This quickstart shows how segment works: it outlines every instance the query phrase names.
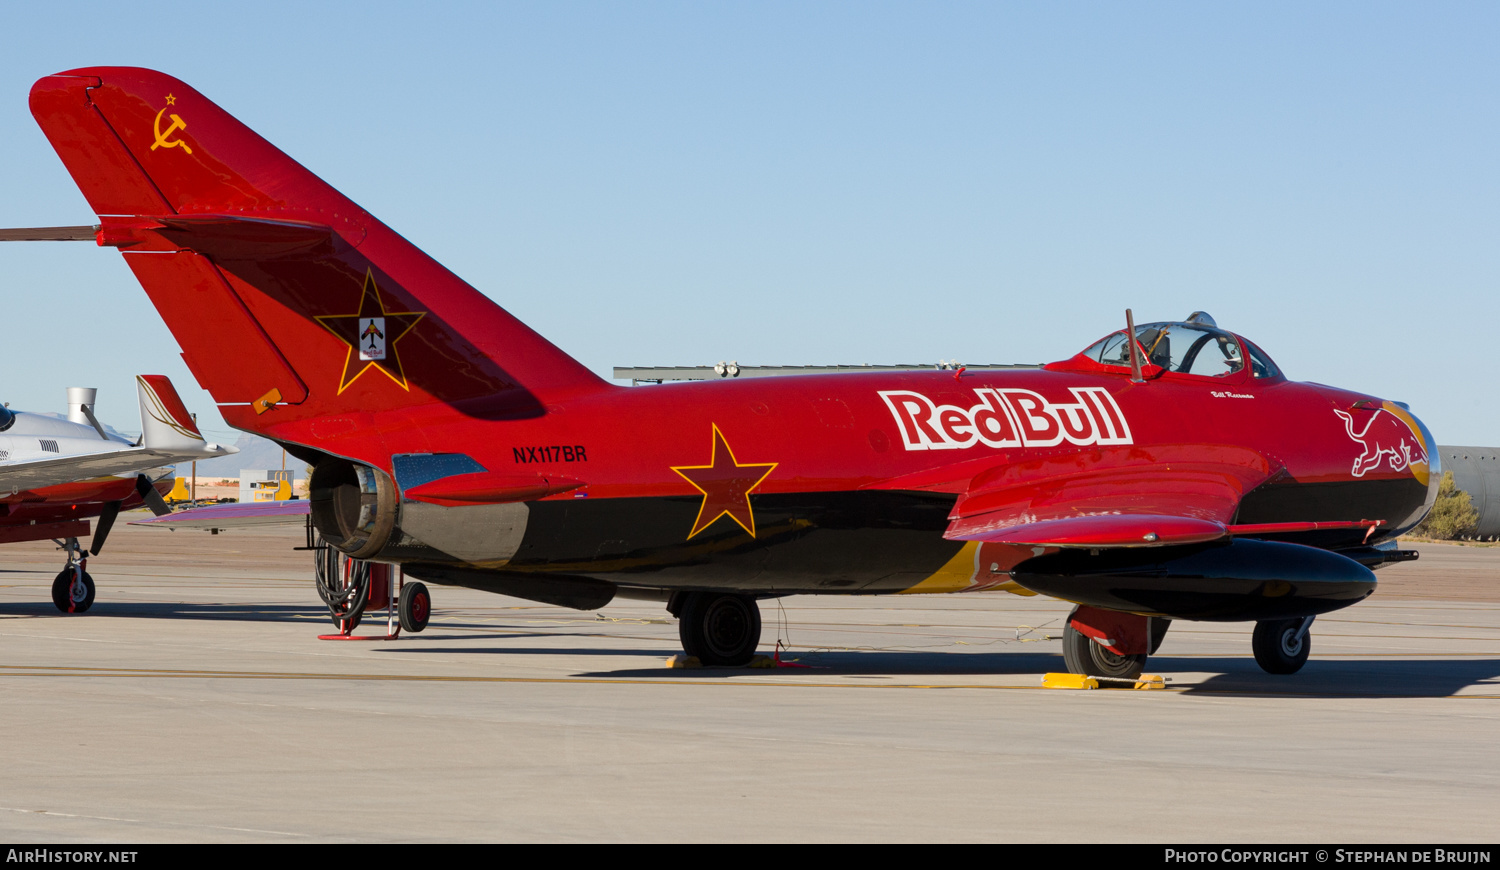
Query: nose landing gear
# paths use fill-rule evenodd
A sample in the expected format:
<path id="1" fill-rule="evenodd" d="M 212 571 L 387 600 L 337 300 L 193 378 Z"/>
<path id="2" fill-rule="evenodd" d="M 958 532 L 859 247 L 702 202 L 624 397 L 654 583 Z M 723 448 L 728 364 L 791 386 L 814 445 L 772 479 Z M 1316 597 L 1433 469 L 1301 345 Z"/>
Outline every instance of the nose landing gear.
<path id="1" fill-rule="evenodd" d="M 82 613 L 87 611 L 95 600 L 96 585 L 86 570 L 87 555 L 83 554 L 76 537 L 57 542 L 67 553 L 66 566 L 56 577 L 52 586 L 52 596 L 55 606 L 64 613 Z"/>
<path id="2" fill-rule="evenodd" d="M 1252 648 L 1256 662 L 1267 673 L 1281 675 L 1296 673 L 1306 662 L 1310 653 L 1310 626 L 1316 617 L 1308 616 L 1294 619 L 1261 621 L 1256 624 L 1252 639 Z"/>

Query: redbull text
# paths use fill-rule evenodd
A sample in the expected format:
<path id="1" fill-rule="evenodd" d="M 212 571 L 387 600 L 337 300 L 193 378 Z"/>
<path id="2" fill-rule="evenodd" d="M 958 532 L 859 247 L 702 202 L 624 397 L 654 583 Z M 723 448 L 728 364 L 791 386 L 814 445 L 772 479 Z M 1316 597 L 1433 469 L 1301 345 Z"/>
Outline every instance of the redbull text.
<path id="1" fill-rule="evenodd" d="M 891 411 L 901 431 L 905 450 L 965 449 L 980 444 L 991 447 L 1054 446 L 1065 442 L 1076 445 L 1124 445 L 1133 443 L 1126 418 L 1107 390 L 1099 387 L 1070 388 L 1074 403 L 1054 403 L 1030 389 L 974 389 L 979 402 L 971 406 L 940 405 L 924 395 L 910 391 L 883 391 L 879 393 Z"/>

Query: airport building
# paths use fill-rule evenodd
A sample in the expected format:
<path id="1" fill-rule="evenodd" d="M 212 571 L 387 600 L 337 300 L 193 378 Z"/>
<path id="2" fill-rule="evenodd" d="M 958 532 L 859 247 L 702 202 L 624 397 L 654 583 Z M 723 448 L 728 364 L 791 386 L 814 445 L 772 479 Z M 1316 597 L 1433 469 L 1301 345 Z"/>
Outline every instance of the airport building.
<path id="1" fill-rule="evenodd" d="M 1473 506 L 1480 516 L 1473 537 L 1482 540 L 1500 540 L 1500 449 L 1491 447 L 1451 446 L 1439 445 L 1438 449 L 1443 470 L 1453 473 L 1455 487 L 1470 495 Z"/>
<path id="2" fill-rule="evenodd" d="M 293 470 L 241 469 L 239 479 L 239 503 L 288 500 L 294 497 L 293 484 L 294 486 Z"/>

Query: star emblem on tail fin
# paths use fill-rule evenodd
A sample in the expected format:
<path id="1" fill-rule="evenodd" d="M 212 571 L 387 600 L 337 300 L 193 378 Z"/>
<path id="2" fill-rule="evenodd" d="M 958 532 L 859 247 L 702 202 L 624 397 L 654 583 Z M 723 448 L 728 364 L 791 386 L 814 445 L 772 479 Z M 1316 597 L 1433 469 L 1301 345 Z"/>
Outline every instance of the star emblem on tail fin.
<path id="1" fill-rule="evenodd" d="M 317 316 L 316 321 L 347 345 L 338 392 L 342 393 L 370 368 L 376 368 L 405 390 L 409 388 L 396 344 L 424 317 L 426 312 L 391 312 L 386 309 L 372 270 L 367 269 L 357 312 L 350 314 Z"/>

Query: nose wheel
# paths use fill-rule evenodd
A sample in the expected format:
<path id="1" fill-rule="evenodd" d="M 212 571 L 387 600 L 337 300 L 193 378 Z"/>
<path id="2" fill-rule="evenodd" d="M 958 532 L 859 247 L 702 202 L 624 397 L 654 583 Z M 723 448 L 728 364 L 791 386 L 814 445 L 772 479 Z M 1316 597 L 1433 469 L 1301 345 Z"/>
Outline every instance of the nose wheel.
<path id="1" fill-rule="evenodd" d="M 70 538 L 60 544 L 67 552 L 67 565 L 56 577 L 52 586 L 52 597 L 55 605 L 62 613 L 82 613 L 87 611 L 94 602 L 96 590 L 94 581 L 85 569 L 87 556 L 80 556 L 81 551 L 76 538 Z"/>
<path id="2" fill-rule="evenodd" d="M 1258 622 L 1253 632 L 1252 647 L 1256 662 L 1267 673 L 1281 675 L 1296 673 L 1306 662 L 1310 653 L 1310 627 L 1315 617 L 1308 617 Z"/>
<path id="3" fill-rule="evenodd" d="M 96 589 L 93 579 L 80 565 L 65 569 L 57 575 L 52 586 L 52 596 L 55 606 L 64 613 L 82 613 L 87 611 L 94 601 Z"/>

